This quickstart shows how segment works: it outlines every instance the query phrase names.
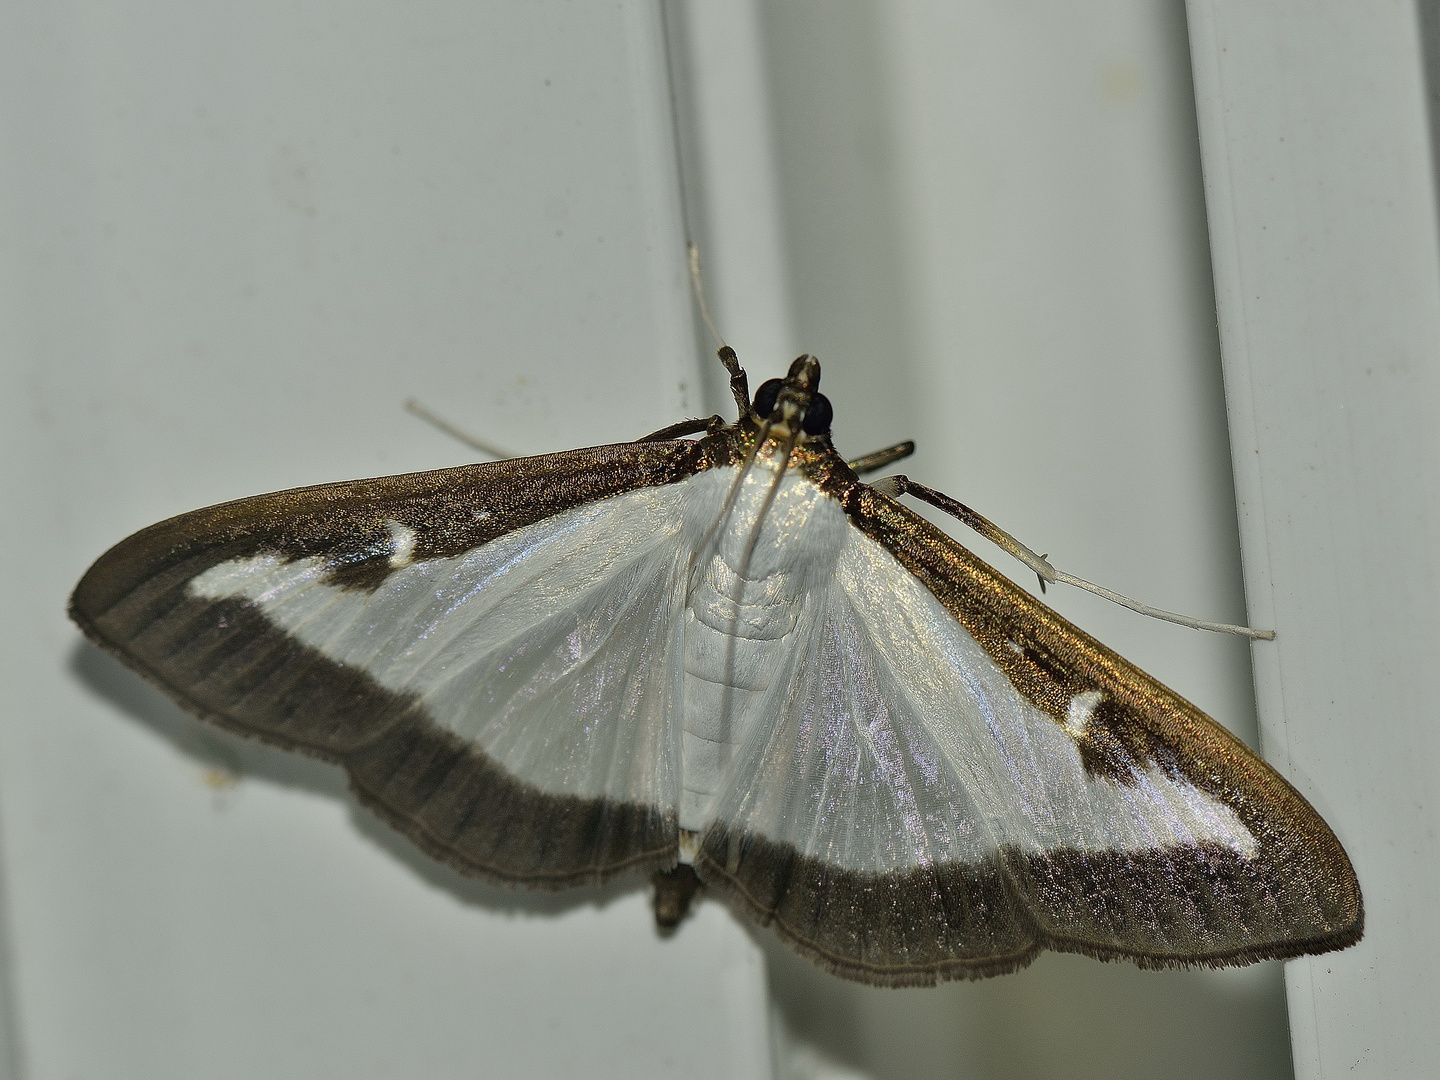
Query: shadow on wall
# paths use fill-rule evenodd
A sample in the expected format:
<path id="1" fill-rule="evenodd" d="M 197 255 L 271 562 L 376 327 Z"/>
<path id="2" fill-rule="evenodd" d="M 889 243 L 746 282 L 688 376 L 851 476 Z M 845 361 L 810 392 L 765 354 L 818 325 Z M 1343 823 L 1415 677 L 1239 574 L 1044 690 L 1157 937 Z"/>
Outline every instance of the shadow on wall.
<path id="1" fill-rule="evenodd" d="M 588 905 L 601 907 L 642 887 L 641 878 L 623 878 L 601 886 L 583 887 L 556 893 L 511 888 L 470 879 L 431 858 L 359 804 L 350 791 L 343 769 L 329 763 L 238 736 L 192 717 L 146 681 L 88 642 L 78 642 L 70 655 L 70 670 L 82 684 L 175 748 L 207 772 L 207 781 L 219 790 L 243 779 L 254 779 L 331 798 L 346 805 L 357 832 L 428 883 L 451 894 L 462 903 L 498 912 L 548 915 Z"/>
<path id="2" fill-rule="evenodd" d="M 818 1076 L 860 1076 L 877 1080 L 939 1080 L 943 1078 L 1114 1080 L 1162 1077 L 1253 1078 L 1293 1075 L 1287 1042 L 1273 1038 L 1274 1030 L 1286 1031 L 1282 965 L 1276 962 L 1230 971 L 1143 972 L 1126 964 L 1104 964 L 1081 956 L 1045 954 L 1022 972 L 976 983 L 952 983 L 928 990 L 882 990 L 846 983 L 822 973 L 767 937 L 766 948 L 774 996 L 803 1076 L 805 1062 L 814 1056 L 826 1066 Z"/>
<path id="3" fill-rule="evenodd" d="M 1434 177 L 1437 183 L 1436 198 L 1440 205 L 1440 5 L 1432 2 L 1420 2 L 1417 7 L 1423 53 L 1423 65 L 1425 73 Z"/>

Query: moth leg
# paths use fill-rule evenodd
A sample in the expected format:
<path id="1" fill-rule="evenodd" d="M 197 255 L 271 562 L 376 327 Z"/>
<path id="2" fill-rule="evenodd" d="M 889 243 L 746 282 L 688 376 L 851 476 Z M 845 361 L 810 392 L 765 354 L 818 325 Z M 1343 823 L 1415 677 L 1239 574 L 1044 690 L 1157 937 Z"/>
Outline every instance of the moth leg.
<path id="1" fill-rule="evenodd" d="M 739 363 L 735 351 L 727 344 L 717 350 L 717 355 L 726 368 L 730 376 L 730 388 L 738 410 L 738 419 L 743 419 L 753 411 L 748 388 L 748 376 Z"/>
<path id="2" fill-rule="evenodd" d="M 1000 528 L 970 508 L 944 494 L 914 482 L 901 473 L 882 479 L 869 486 L 891 498 L 909 494 L 953 516 L 1030 568 L 1040 578 L 1042 593 L 1046 583 L 1061 582 L 1093 593 L 1143 615 L 1197 629 L 1240 635 L 1254 639 L 1271 640 L 1275 638 L 1275 631 L 1205 621 L 1146 605 L 1085 580 L 1055 569 L 1044 556 L 1037 554 Z"/>
<path id="3" fill-rule="evenodd" d="M 687 419 L 668 426 L 636 440 L 638 442 L 666 441 L 704 432 L 713 432 L 717 426 L 724 427 L 725 423 L 722 417 L 715 415 L 710 417 Z"/>
<path id="4" fill-rule="evenodd" d="M 657 930 L 663 938 L 670 936 L 689 912 L 693 901 L 702 886 L 691 865 L 682 863 L 667 871 L 656 871 L 651 878 L 653 906 Z"/>
<path id="5" fill-rule="evenodd" d="M 1037 554 L 984 517 L 965 505 L 942 493 L 912 481 L 902 473 L 880 479 L 871 485 L 873 489 L 893 498 L 908 494 L 928 503 L 954 517 L 1023 563 L 1036 573 L 1043 590 L 1045 583 L 1059 580 L 1058 573 L 1045 557 Z"/>
<path id="6" fill-rule="evenodd" d="M 514 459 L 517 455 L 477 439 L 451 424 L 427 408 L 416 399 L 412 398 L 405 401 L 404 406 L 407 411 L 430 424 L 438 430 L 474 449 L 498 460 Z"/>
<path id="7" fill-rule="evenodd" d="M 847 461 L 848 468 L 860 475 L 876 471 L 913 454 L 915 450 L 915 442 L 907 440 Z"/>

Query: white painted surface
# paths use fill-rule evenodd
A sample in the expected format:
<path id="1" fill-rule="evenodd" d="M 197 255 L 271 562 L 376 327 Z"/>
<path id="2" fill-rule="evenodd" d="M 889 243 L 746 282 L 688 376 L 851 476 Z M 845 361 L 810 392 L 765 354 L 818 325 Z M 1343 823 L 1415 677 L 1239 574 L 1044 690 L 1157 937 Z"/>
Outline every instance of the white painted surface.
<path id="1" fill-rule="evenodd" d="M 1440 1056 L 1436 970 L 1440 967 L 1440 731 L 1434 705 L 1434 674 L 1440 652 L 1440 587 L 1434 554 L 1440 549 L 1440 276 L 1425 81 L 1414 5 L 1393 0 L 1336 0 L 1307 8 L 1250 0 L 1192 0 L 1189 5 L 1213 251 L 1251 612 L 1280 632 L 1275 645 L 1256 647 L 1256 678 L 1265 750 L 1327 817 L 1353 857 L 1366 900 L 1367 937 L 1352 951 L 1288 965 L 1287 980 L 1297 1076 L 1434 1076 Z"/>
<path id="2" fill-rule="evenodd" d="M 763 362 L 767 371 L 806 351 L 795 330 L 769 79 L 762 39 L 761 5 L 751 0 L 667 0 L 665 5 L 678 110 L 689 234 L 699 245 L 710 312 L 727 341 L 739 352 L 743 363 Z M 715 363 L 706 370 L 709 408 L 732 416 L 733 405 L 723 367 Z M 702 350 L 711 357 L 717 346 L 708 332 L 701 332 Z"/>
<path id="3" fill-rule="evenodd" d="M 537 901 L 471 887 L 430 868 L 347 803 L 335 773 L 200 729 L 76 641 L 59 605 L 91 557 L 135 527 L 217 499 L 306 482 L 450 464 L 464 456 L 397 408 L 412 394 L 483 437 L 524 452 L 616 439 L 729 402 L 694 392 L 683 266 L 666 253 L 664 191 L 636 180 L 667 137 L 621 104 L 633 90 L 653 104 L 653 67 L 631 65 L 615 7 L 274 5 L 229 10 L 152 4 L 15 3 L 0 9 L 0 90 L 5 96 L 0 307 L 7 495 L 33 562 L 8 580 L 5 648 L 8 706 L 0 732 L 0 839 L 30 1076 L 210 1075 L 253 1054 L 254 1075 L 475 1075 L 534 1051 L 533 1074 L 764 1074 L 762 1015 L 722 1004 L 756 1000 L 753 948 L 712 905 L 672 943 L 653 942 L 638 898 Z M 821 355 L 842 448 L 856 452 L 915 436 L 922 449 L 905 471 L 974 505 L 1065 568 L 1156 604 L 1218 619 L 1243 617 L 1184 31 L 1179 0 L 801 4 L 696 4 L 711 123 L 702 189 L 733 181 L 740 193 L 702 203 L 716 237 L 707 263 L 723 327 L 761 379 L 805 349 Z M 904 993 L 857 989 L 771 948 L 785 1061 L 799 1076 L 1271 1077 L 1289 1074 L 1278 968 L 1157 974 L 1057 957 L 1007 979 Z M 1434 645 L 1422 583 L 1430 555 L 1396 543 L 1382 562 L 1353 561 L 1358 535 L 1339 509 L 1325 512 L 1362 578 L 1296 563 L 1290 579 L 1341 597 L 1366 633 L 1413 627 L 1415 637 L 1370 636 L 1366 662 L 1336 686 L 1343 754 L 1375 771 L 1333 787 L 1291 729 L 1278 759 L 1350 842 L 1350 800 L 1393 808 L 1433 747 L 1423 711 L 1396 743 L 1372 673 Z M 1243 734 L 1250 705 L 1248 649 L 1052 589 L 1055 606 Z M 1340 1041 L 1365 1032 L 1349 1018 L 1420 1008 L 1425 952 L 1391 959 L 1410 982 L 1368 982 L 1315 1022 Z M 1384 479 L 1373 439 L 1349 491 L 1371 511 L 1433 497 L 1433 455 L 1397 459 L 1430 480 Z M 1251 77 L 1252 108 L 1344 112 L 1361 82 L 1297 91 L 1266 105 L 1269 75 Z M 1393 823 L 1381 813 L 1353 845 L 1376 927 L 1375 869 Z M 1430 382 L 1411 395 L 1388 389 L 1381 433 L 1401 447 Z M 1396 880 L 1382 892 L 1418 928 L 1435 883 Z M 1331 7 L 1315 26 L 1342 42 L 1315 73 L 1367 38 Z M 1390 270 L 1361 260 L 1352 282 L 1373 306 Z M 1409 5 L 1353 4 L 1387 34 Z M 712 985 L 721 1009 L 699 1024 L 658 1018 L 703 1005 Z M 1394 80 L 1408 69 L 1394 48 L 1364 51 Z M 1434 873 L 1416 842 L 1391 867 Z M 620 129 L 651 132 L 631 154 L 615 152 Z M 1356 599 L 1377 590 L 1394 601 L 1374 616 Z M 1431 227 L 1395 212 L 1422 246 Z M 430 1057 L 399 1062 L 391 1053 L 419 1044 Z M 717 1058 L 722 1036 L 750 1057 Z M 1400 823 L 1418 831 L 1426 803 Z"/>
<path id="4" fill-rule="evenodd" d="M 656 940 L 643 894 L 622 889 L 545 898 L 476 886 L 436 867 L 352 803 L 338 771 L 208 730 L 85 644 L 62 614 L 67 591 L 103 548 L 151 521 L 214 501 L 292 485 L 456 464 L 468 454 L 400 409 L 412 394 L 476 434 L 525 453 L 635 437 L 700 409 L 661 21 L 655 4 L 190 4 L 11 3 L 0 10 L 0 87 L 5 109 L 0 279 L 5 504 L 12 522 L 3 655 L 6 705 L 0 729 L 0 841 L 19 1046 L 29 1078 L 614 1076 L 761 1077 L 770 1073 L 763 961 L 753 941 L 713 904 L 670 942 Z"/>

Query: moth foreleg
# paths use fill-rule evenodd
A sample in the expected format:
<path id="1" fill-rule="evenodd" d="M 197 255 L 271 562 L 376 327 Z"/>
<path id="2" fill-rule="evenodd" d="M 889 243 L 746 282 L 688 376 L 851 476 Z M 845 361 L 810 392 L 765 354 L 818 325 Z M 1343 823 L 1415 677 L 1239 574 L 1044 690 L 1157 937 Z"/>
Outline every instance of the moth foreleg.
<path id="1" fill-rule="evenodd" d="M 666 441 L 704 432 L 713 432 L 716 428 L 725 426 L 725 420 L 717 414 L 707 418 L 696 418 L 683 420 L 642 437 L 636 442 Z"/>
<path id="2" fill-rule="evenodd" d="M 907 440 L 847 461 L 848 467 L 860 476 L 883 468 L 913 454 L 915 450 L 915 442 Z"/>

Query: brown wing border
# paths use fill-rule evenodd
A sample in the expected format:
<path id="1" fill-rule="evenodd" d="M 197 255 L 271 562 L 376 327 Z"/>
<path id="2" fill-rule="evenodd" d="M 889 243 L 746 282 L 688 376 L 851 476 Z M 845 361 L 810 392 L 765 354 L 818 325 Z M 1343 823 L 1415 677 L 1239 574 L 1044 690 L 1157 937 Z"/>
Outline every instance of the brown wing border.
<path id="1" fill-rule="evenodd" d="M 412 559 L 452 556 L 570 508 L 637 489 L 673 483 L 710 466 L 708 448 L 703 442 L 677 441 L 612 444 L 540 456 L 469 465 L 433 471 L 315 485 L 243 498 L 179 515 L 139 531 L 112 547 L 91 566 L 72 593 L 69 611 L 80 625 L 130 590 L 158 564 L 209 548 L 219 553 L 218 563 L 240 551 L 270 550 L 291 559 L 324 554 L 343 562 L 334 573 L 341 583 L 374 589 L 390 571 L 389 559 L 376 557 L 390 541 L 390 520 L 415 530 Z"/>

